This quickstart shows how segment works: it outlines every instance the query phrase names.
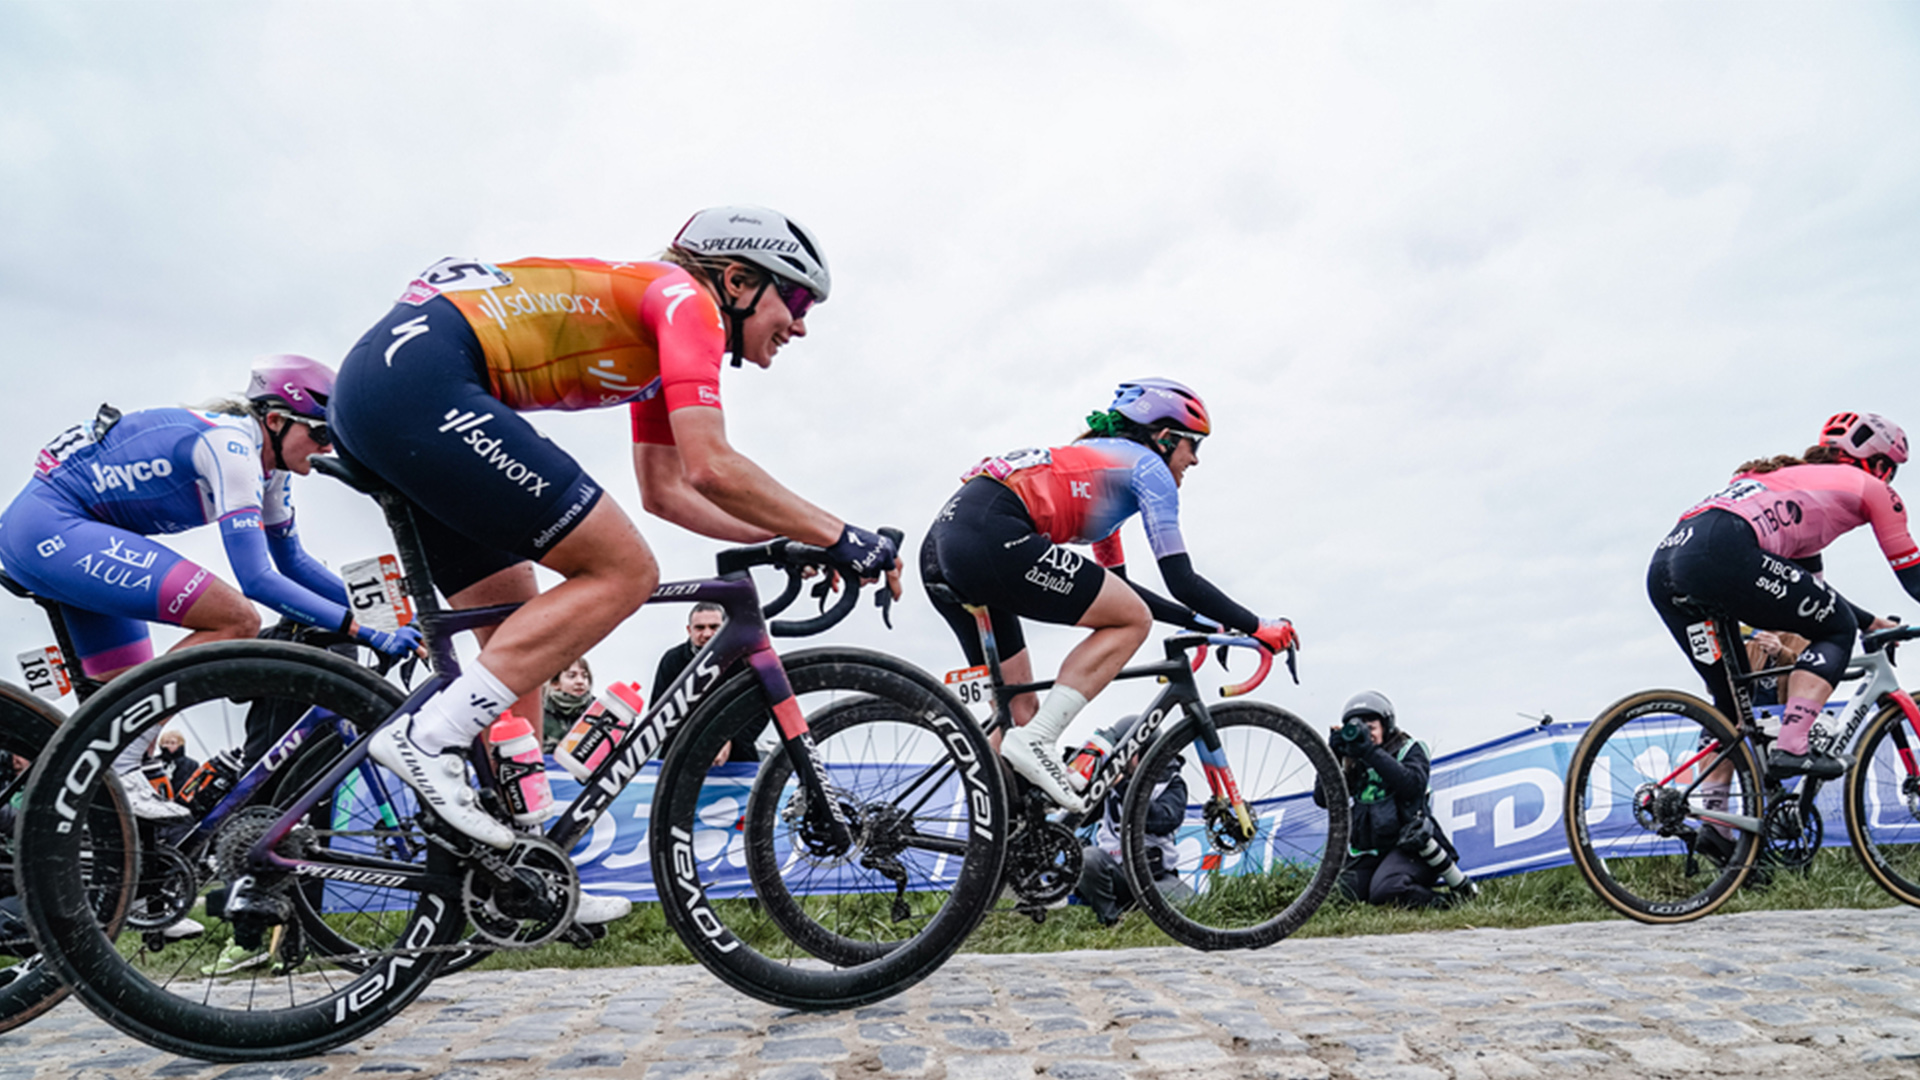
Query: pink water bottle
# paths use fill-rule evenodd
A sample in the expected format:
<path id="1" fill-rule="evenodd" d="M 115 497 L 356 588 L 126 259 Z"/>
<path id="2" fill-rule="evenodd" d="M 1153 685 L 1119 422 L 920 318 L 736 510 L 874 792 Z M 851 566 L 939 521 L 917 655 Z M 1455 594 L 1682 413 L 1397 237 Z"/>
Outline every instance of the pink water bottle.
<path id="1" fill-rule="evenodd" d="M 498 760 L 496 765 L 503 793 L 514 821 L 522 825 L 537 825 L 553 817 L 557 812 L 539 742 L 529 721 L 509 711 L 502 714 L 489 728 L 489 743 Z"/>
<path id="2" fill-rule="evenodd" d="M 639 682 L 609 684 L 604 694 L 590 705 L 556 748 L 555 759 L 576 780 L 584 783 L 609 755 L 623 743 L 628 732 L 634 727 L 644 710 L 644 702 Z"/>

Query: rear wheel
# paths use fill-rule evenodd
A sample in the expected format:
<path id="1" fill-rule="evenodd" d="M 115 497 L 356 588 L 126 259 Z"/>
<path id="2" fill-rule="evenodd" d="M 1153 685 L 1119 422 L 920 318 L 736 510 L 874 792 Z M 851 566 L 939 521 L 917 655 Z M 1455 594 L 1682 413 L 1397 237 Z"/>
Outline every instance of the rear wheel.
<path id="1" fill-rule="evenodd" d="M 1749 742 L 1737 736 L 1718 711 L 1694 696 L 1673 691 L 1647 691 L 1616 702 L 1593 721 L 1572 754 L 1565 791 L 1564 818 L 1575 865 L 1602 900 L 1624 915 L 1651 924 L 1673 924 L 1699 918 L 1719 908 L 1748 877 L 1760 852 L 1757 832 L 1716 826 L 1699 816 L 1704 811 L 1719 811 L 1758 822 L 1764 810 L 1762 771 Z"/>
<path id="2" fill-rule="evenodd" d="M 1846 823 L 1854 850 L 1870 876 L 1897 899 L 1920 907 L 1920 738 L 1899 705 L 1886 705 L 1869 723 L 1859 741 L 1856 761 L 1844 782 Z"/>
<path id="3" fill-rule="evenodd" d="M 1347 848 L 1350 810 L 1340 767 L 1323 739 L 1295 715 L 1261 702 L 1240 702 L 1208 709 L 1222 746 L 1219 759 L 1249 813 L 1244 823 L 1226 800 L 1212 797 L 1204 746 L 1193 723 L 1177 724 L 1143 753 L 1122 806 L 1124 863 L 1134 895 L 1153 922 L 1179 943 L 1202 950 L 1264 947 L 1293 933 L 1319 908 L 1337 879 Z M 1175 862 L 1169 867 L 1165 850 L 1146 829 L 1157 786 L 1177 776 L 1187 785 L 1188 821 L 1174 836 Z M 1324 790 L 1327 807 L 1317 807 L 1312 798 L 1317 783 Z"/>
<path id="4" fill-rule="evenodd" d="M 801 1009 L 845 1009 L 892 995 L 930 974 L 960 945 L 985 914 L 998 890 L 1006 813 L 1002 777 L 985 736 L 938 682 L 912 665 L 866 649 L 826 648 L 792 653 L 782 659 L 833 797 L 854 831 L 850 850 L 830 851 L 782 746 L 757 770 L 709 767 L 722 745 L 737 734 L 753 735 L 773 719 L 758 680 L 746 673 L 724 685 L 677 736 L 661 773 L 653 810 L 653 867 L 669 922 L 703 964 L 736 989 L 774 1004 Z"/>
<path id="5" fill-rule="evenodd" d="M 123 748 L 172 717 L 191 715 L 197 728 L 220 727 L 229 701 L 276 699 L 324 708 L 370 732 L 401 703 L 400 690 L 365 669 L 324 651 L 267 640 L 208 645 L 162 658 L 123 675 L 87 702 L 50 742 L 26 794 L 19 858 L 37 868 L 24 902 L 26 918 L 55 970 L 101 1018 L 135 1038 L 177 1053 L 219 1062 L 308 1056 L 348 1042 L 383 1023 L 414 998 L 436 974 L 442 947 L 455 943 L 466 924 L 456 885 L 444 893 L 324 888 L 311 893 L 299 882 L 284 881 L 259 895 L 286 898 L 294 911 L 271 927 L 230 923 L 226 909 L 205 912 L 206 934 L 150 951 L 128 941 L 125 953 L 94 919 L 77 914 L 85 897 L 84 850 L 70 829 L 69 797 L 89 798 L 110 780 L 108 765 Z M 212 849 L 223 877 L 278 814 L 259 804 L 234 813 L 214 837 Z M 329 740 L 312 740 L 292 752 L 289 775 L 319 775 L 307 754 L 331 758 Z M 455 858 L 433 844 L 424 859 L 446 881 L 458 881 Z M 342 942 L 384 953 L 344 968 L 330 959 Z M 336 841 L 299 827 L 282 844 L 318 850 Z"/>
<path id="6" fill-rule="evenodd" d="M 14 842 L 16 801 L 26 786 L 29 771 L 64 718 L 51 706 L 10 684 L 0 683 L 0 779 L 0 1031 L 10 1030 L 44 1013 L 68 995 L 67 989 L 45 963 L 23 920 L 16 873 Z M 138 846 L 133 822 L 117 785 L 102 785 L 85 820 L 89 906 L 97 919 L 115 928 L 124 916 L 137 868 Z"/>

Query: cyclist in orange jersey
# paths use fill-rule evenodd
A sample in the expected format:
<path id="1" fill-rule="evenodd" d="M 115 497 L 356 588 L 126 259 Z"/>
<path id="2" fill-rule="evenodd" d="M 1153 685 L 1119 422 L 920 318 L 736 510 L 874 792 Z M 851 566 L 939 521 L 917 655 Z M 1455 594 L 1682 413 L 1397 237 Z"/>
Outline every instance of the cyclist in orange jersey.
<path id="1" fill-rule="evenodd" d="M 782 214 L 756 207 L 722 207 L 695 214 L 658 262 L 534 259 L 496 265 L 468 259 L 443 259 L 412 282 L 391 312 L 359 341 L 342 365 L 330 411 L 341 452 L 371 469 L 415 502 L 432 572 L 455 608 L 521 601 L 525 606 L 494 629 L 460 677 L 407 718 L 375 734 L 374 759 L 407 779 L 454 827 L 495 848 L 511 846 L 512 831 L 476 806 L 459 751 L 518 699 L 523 715 L 538 715 L 534 692 L 636 610 L 659 583 L 657 563 L 632 522 L 570 455 L 534 430 L 521 411 L 630 406 L 634 464 L 644 509 L 713 539 L 746 544 L 782 535 L 832 549 L 849 571 L 870 578 L 885 572 L 898 595 L 898 566 L 893 544 L 802 499 L 732 447 L 727 438 L 718 379 L 724 357 L 768 367 L 783 346 L 807 333 L 806 316 L 830 291 L 829 270 L 813 234 Z M 543 594 L 535 586 L 532 561 L 565 578 Z"/>

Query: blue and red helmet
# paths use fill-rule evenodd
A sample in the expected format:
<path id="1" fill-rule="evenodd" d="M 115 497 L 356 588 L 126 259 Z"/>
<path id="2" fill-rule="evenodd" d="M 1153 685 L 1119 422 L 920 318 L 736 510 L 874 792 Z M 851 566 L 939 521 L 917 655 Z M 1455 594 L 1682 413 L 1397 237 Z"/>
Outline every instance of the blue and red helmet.
<path id="1" fill-rule="evenodd" d="M 1211 435 L 1209 414 L 1204 403 L 1197 394 L 1185 385 L 1173 380 L 1160 378 L 1146 378 L 1120 383 L 1110 410 L 1146 428 L 1173 427 L 1181 433 L 1196 436 Z"/>
<path id="2" fill-rule="evenodd" d="M 252 366 L 246 398 L 304 417 L 324 421 L 327 416 L 327 403 L 333 391 L 335 375 L 331 367 L 310 358 L 293 354 L 279 354 L 260 357 Z"/>

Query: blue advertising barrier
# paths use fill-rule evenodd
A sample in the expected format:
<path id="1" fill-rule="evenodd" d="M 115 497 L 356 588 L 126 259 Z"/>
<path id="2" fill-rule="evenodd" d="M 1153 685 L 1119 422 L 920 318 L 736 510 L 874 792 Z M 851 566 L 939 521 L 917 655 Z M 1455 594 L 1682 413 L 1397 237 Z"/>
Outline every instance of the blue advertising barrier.
<path id="1" fill-rule="evenodd" d="M 1528 729 L 1434 760 L 1431 774 L 1433 815 L 1454 842 L 1463 868 L 1474 877 L 1488 878 L 1570 864 L 1562 816 L 1567 763 L 1588 724 L 1557 722 Z M 658 764 L 648 763 L 572 852 L 584 889 L 644 902 L 656 900 L 647 845 L 651 804 Z M 1226 856 L 1210 853 L 1198 804 L 1190 807 L 1188 820 L 1176 836 L 1180 871 L 1197 885 L 1209 872 L 1242 873 L 1285 862 L 1290 853 L 1319 857 L 1308 839 L 1324 828 L 1325 814 L 1303 795 L 1257 805 L 1254 812 L 1266 823 L 1267 846 Z M 693 847 L 716 897 L 749 893 L 743 845 L 743 819 L 756 765 L 726 765 L 709 774 Z M 1621 752 L 1601 765 L 1619 775 L 1663 775 L 1691 746 L 1699 731 L 1652 717 L 1634 723 L 1634 738 L 1614 740 Z M 1611 830 L 1645 841 L 1624 800 L 1590 807 L 1588 825 L 1600 843 Z M 1818 799 L 1829 846 L 1846 844 L 1840 784 L 1829 784 Z M 809 887 L 822 892 L 858 891 L 872 885 L 854 876 L 815 876 L 808 877 Z M 556 799 L 564 804 L 579 792 L 581 786 L 550 760 L 549 775 Z M 1920 826 L 1900 803 L 1887 807 L 1889 824 L 1912 830 L 1920 841 Z M 921 880 L 942 880 L 940 865 L 915 867 Z M 843 781 L 858 788 L 857 774 Z M 958 799 L 957 789 L 941 797 Z"/>

